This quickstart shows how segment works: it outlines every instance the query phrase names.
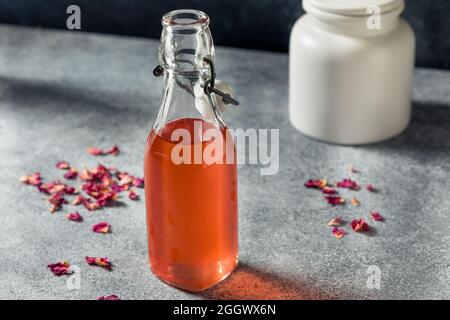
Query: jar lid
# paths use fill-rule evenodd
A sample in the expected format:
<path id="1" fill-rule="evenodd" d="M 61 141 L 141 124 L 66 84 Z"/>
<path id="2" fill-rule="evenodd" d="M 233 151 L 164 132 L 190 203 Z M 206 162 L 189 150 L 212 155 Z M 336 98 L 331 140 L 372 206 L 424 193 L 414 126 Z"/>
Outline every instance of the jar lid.
<path id="1" fill-rule="evenodd" d="M 397 9 L 404 6 L 404 0 L 303 0 L 303 6 L 304 10 L 308 12 L 311 10 L 319 10 L 323 12 L 334 14 L 342 15 L 357 16 L 368 16 L 374 13 L 368 12 L 368 8 L 375 6 L 380 7 L 380 13 L 386 13 Z"/>

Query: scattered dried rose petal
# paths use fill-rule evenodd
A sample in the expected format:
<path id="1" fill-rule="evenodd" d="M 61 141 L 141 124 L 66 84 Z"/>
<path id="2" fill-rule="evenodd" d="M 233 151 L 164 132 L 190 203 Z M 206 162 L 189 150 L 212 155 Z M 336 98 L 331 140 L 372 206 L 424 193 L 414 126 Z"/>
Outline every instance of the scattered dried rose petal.
<path id="1" fill-rule="evenodd" d="M 384 217 L 378 212 L 374 212 L 376 211 L 370 213 L 371 216 L 374 221 L 384 221 Z"/>
<path id="2" fill-rule="evenodd" d="M 98 297 L 98 300 L 122 300 L 116 295 L 110 295 L 106 296 L 102 296 Z"/>
<path id="3" fill-rule="evenodd" d="M 346 202 L 345 201 L 342 197 L 338 196 L 325 196 L 325 198 L 329 204 L 333 205 L 342 205 Z"/>
<path id="4" fill-rule="evenodd" d="M 337 194 L 337 191 L 334 189 L 330 187 L 324 186 L 326 187 L 324 187 L 321 189 L 322 193 L 331 195 L 336 194 Z"/>
<path id="5" fill-rule="evenodd" d="M 63 204 L 66 204 L 67 202 L 64 198 L 61 193 L 55 193 L 49 198 L 48 199 L 48 200 L 52 205 L 50 212 L 53 213 L 61 208 Z"/>
<path id="6" fill-rule="evenodd" d="M 73 186 L 69 186 L 63 183 L 58 181 L 53 181 L 55 182 L 48 182 L 37 186 L 38 190 L 41 192 L 48 194 L 52 194 L 59 193 L 63 194 L 72 195 L 77 193 L 77 191 Z"/>
<path id="7" fill-rule="evenodd" d="M 69 262 L 65 261 L 63 262 L 61 262 L 50 264 L 46 267 L 50 268 L 51 272 L 56 276 L 69 275 L 73 273 L 69 270 L 70 266 Z"/>
<path id="8" fill-rule="evenodd" d="M 334 227 L 332 231 L 333 235 L 338 239 L 341 239 L 342 238 L 347 234 L 344 230 L 340 228 Z"/>
<path id="9" fill-rule="evenodd" d="M 337 187 L 340 188 L 346 188 L 352 190 L 359 190 L 359 188 L 358 184 L 354 181 L 350 179 L 344 179 L 336 184 Z"/>
<path id="10" fill-rule="evenodd" d="M 81 215 L 77 212 L 71 212 L 73 213 L 69 213 L 66 217 L 68 217 L 66 218 L 72 221 L 79 222 L 83 221 L 83 219 Z"/>
<path id="11" fill-rule="evenodd" d="M 87 149 L 87 153 L 94 156 L 103 155 L 103 151 L 101 149 L 94 147 L 88 147 Z"/>
<path id="12" fill-rule="evenodd" d="M 357 199 L 356 198 L 352 198 L 351 202 L 352 206 L 353 206 L 355 207 L 360 205 L 360 201 Z"/>
<path id="13" fill-rule="evenodd" d="M 363 232 L 368 231 L 369 227 L 369 225 L 362 218 L 360 219 L 356 219 L 351 222 L 351 226 L 354 231 L 357 232 Z"/>
<path id="14" fill-rule="evenodd" d="M 49 194 L 52 194 L 61 193 L 65 191 L 66 187 L 65 185 L 59 182 L 55 182 L 53 183 L 48 183 L 47 186 L 47 190 Z M 46 187 L 42 187 L 41 185 L 41 189 L 43 189 Z"/>
<path id="15" fill-rule="evenodd" d="M 133 183 L 133 181 L 132 177 L 127 174 L 126 175 L 122 175 L 121 179 L 120 177 L 119 185 L 124 186 L 122 185 L 127 185 L 131 183 Z"/>
<path id="16" fill-rule="evenodd" d="M 92 180 L 93 176 L 92 175 L 89 171 L 90 170 L 84 169 L 83 169 L 79 175 L 79 177 L 82 181 L 83 180 L 87 181 Z"/>
<path id="17" fill-rule="evenodd" d="M 109 175 L 105 175 L 99 180 L 101 180 L 100 184 L 104 187 L 111 187 L 115 182 L 113 178 Z"/>
<path id="18" fill-rule="evenodd" d="M 90 155 L 97 156 L 106 155 L 110 154 L 114 156 L 116 156 L 118 155 L 120 151 L 118 147 L 119 146 L 114 145 L 111 149 L 105 151 L 99 148 L 93 147 L 89 147 L 88 146 L 87 151 Z"/>
<path id="19" fill-rule="evenodd" d="M 102 258 L 100 257 L 90 257 L 86 256 L 85 259 L 87 263 L 88 264 L 92 266 L 98 266 L 104 268 L 108 270 L 112 270 L 112 265 L 110 261 L 109 261 L 107 257 Z"/>
<path id="20" fill-rule="evenodd" d="M 372 184 L 368 184 L 366 187 L 366 189 L 370 192 L 376 192 L 377 190 Z"/>
<path id="21" fill-rule="evenodd" d="M 139 198 L 138 194 L 133 190 L 130 190 L 128 195 L 129 199 L 134 200 L 138 200 Z"/>
<path id="22" fill-rule="evenodd" d="M 136 177 L 133 177 L 133 186 L 140 188 L 143 188 L 144 186 L 144 179 Z"/>
<path id="23" fill-rule="evenodd" d="M 48 183 L 44 183 L 37 186 L 37 189 L 41 192 L 48 194 L 51 194 L 51 190 L 55 190 L 52 188 L 56 185 L 52 182 Z"/>
<path id="24" fill-rule="evenodd" d="M 97 204 L 101 207 L 107 206 L 108 205 L 112 202 L 116 201 L 118 198 L 118 197 L 117 193 L 113 192 L 108 192 L 101 194 L 101 195 L 97 200 Z"/>
<path id="25" fill-rule="evenodd" d="M 90 211 L 93 211 L 101 209 L 102 207 L 102 206 L 98 204 L 100 203 L 94 202 L 93 203 L 91 199 L 85 199 L 82 203 L 84 207 Z"/>
<path id="26" fill-rule="evenodd" d="M 328 226 L 338 226 L 342 225 L 342 217 L 338 216 L 332 219 L 328 222 Z"/>
<path id="27" fill-rule="evenodd" d="M 68 186 L 66 185 L 64 190 L 65 194 L 69 195 L 73 195 L 78 193 L 78 192 L 75 187 L 71 186 Z"/>
<path id="28" fill-rule="evenodd" d="M 327 180 L 323 179 L 319 179 L 313 180 L 315 179 L 310 179 L 303 185 L 307 188 L 313 188 L 320 189 L 326 186 L 327 186 Z"/>
<path id="29" fill-rule="evenodd" d="M 110 227 L 111 227 L 109 223 L 105 222 L 101 222 L 92 226 L 92 231 L 96 233 L 101 233 L 105 234 L 110 232 Z"/>
<path id="30" fill-rule="evenodd" d="M 348 166 L 349 171 L 352 173 L 359 173 L 361 172 L 357 169 L 351 164 Z"/>
<path id="31" fill-rule="evenodd" d="M 110 175 L 107 168 L 103 165 L 101 164 L 97 164 L 99 165 L 90 171 L 93 176 L 93 179 L 101 180 L 102 177 L 106 175 Z"/>
<path id="32" fill-rule="evenodd" d="M 66 170 L 70 169 L 70 166 L 68 162 L 64 161 L 59 161 L 56 165 L 57 168 L 60 169 Z"/>
<path id="33" fill-rule="evenodd" d="M 22 176 L 20 179 L 20 181 L 26 184 L 32 185 L 35 186 L 39 186 L 42 182 L 41 176 L 39 172 L 37 172 L 27 176 Z"/>
<path id="34" fill-rule="evenodd" d="M 105 154 L 110 154 L 114 156 L 117 156 L 118 155 L 120 151 L 118 147 L 119 146 L 114 145 L 110 150 L 105 151 Z"/>
<path id="35" fill-rule="evenodd" d="M 76 179 L 78 175 L 78 170 L 74 168 L 70 168 L 68 172 L 64 174 L 64 178 L 69 179 Z"/>
<path id="36" fill-rule="evenodd" d="M 84 196 L 80 195 L 76 196 L 78 197 L 75 197 L 72 203 L 72 205 L 76 206 L 83 203 L 86 199 Z"/>
<path id="37" fill-rule="evenodd" d="M 120 193 L 121 192 L 129 189 L 128 186 L 129 185 L 121 186 L 120 186 L 115 183 L 111 185 L 111 190 L 116 193 Z"/>

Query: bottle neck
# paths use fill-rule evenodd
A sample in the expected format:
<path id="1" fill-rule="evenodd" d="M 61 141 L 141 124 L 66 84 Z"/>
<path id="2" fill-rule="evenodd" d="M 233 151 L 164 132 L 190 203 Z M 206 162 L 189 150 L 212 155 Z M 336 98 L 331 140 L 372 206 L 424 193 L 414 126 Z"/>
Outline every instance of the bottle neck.
<path id="1" fill-rule="evenodd" d="M 220 113 L 216 107 L 216 102 L 214 97 L 208 97 L 205 93 L 204 87 L 206 82 L 209 77 L 204 77 L 199 73 L 193 73 L 177 72 L 173 70 L 165 70 L 164 75 L 164 79 L 163 100 L 156 120 L 153 127 L 154 131 L 159 132 L 170 122 L 180 119 L 201 119 L 219 128 L 224 128 L 226 125 Z M 210 73 L 205 71 L 204 76 Z"/>
<path id="2" fill-rule="evenodd" d="M 209 28 L 209 17 L 202 12 L 194 10 L 177 10 L 168 13 L 162 19 L 163 28 L 159 52 L 160 64 L 164 70 L 164 82 L 163 101 L 153 129 L 158 133 L 167 123 L 179 119 L 202 119 L 219 127 L 224 125 L 223 119 L 213 104 L 215 102 L 205 94 L 204 87 L 206 81 L 211 78 L 211 72 L 210 65 L 205 61 L 205 57 L 212 61 L 214 60 L 214 47 Z"/>

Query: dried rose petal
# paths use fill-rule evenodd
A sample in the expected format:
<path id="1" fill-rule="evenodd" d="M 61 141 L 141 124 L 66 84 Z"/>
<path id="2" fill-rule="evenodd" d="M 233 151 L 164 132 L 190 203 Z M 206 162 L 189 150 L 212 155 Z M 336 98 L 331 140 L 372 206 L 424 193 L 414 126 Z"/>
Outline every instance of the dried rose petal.
<path id="1" fill-rule="evenodd" d="M 69 179 L 76 179 L 78 175 L 78 170 L 74 168 L 70 168 L 68 172 L 64 174 L 64 178 Z"/>
<path id="2" fill-rule="evenodd" d="M 90 155 L 97 156 L 106 155 L 110 154 L 114 156 L 116 156 L 118 155 L 120 151 L 118 147 L 119 146 L 114 145 L 111 149 L 105 151 L 99 148 L 93 147 L 89 147 L 88 146 L 87 151 Z"/>
<path id="3" fill-rule="evenodd" d="M 39 191 L 47 194 L 51 194 L 50 190 L 52 190 L 55 185 L 55 183 L 51 182 L 49 183 L 44 183 L 37 186 L 37 187 Z"/>
<path id="4" fill-rule="evenodd" d="M 103 176 L 108 175 L 110 175 L 107 168 L 104 165 L 100 164 L 95 168 L 93 170 L 92 168 L 91 172 L 93 176 L 94 179 L 101 180 Z"/>
<path id="5" fill-rule="evenodd" d="M 128 184 L 133 183 L 133 179 L 132 177 L 128 175 L 125 175 L 120 178 L 119 185 L 123 186 L 124 185 Z"/>
<path id="6" fill-rule="evenodd" d="M 366 187 L 366 189 L 370 192 L 376 192 L 377 190 L 372 184 L 368 184 Z"/>
<path id="7" fill-rule="evenodd" d="M 369 227 L 369 225 L 362 218 L 360 219 L 356 219 L 351 222 L 351 226 L 354 231 L 357 232 L 363 232 L 368 231 Z"/>
<path id="8" fill-rule="evenodd" d="M 102 207 L 109 205 L 112 202 L 117 200 L 118 196 L 115 192 L 108 192 L 101 194 L 101 195 L 97 200 L 97 204 Z"/>
<path id="9" fill-rule="evenodd" d="M 102 155 L 103 155 L 103 151 L 101 149 L 94 147 L 88 147 L 87 150 L 88 154 L 95 156 Z"/>
<path id="10" fill-rule="evenodd" d="M 357 199 L 356 198 L 352 198 L 351 202 L 352 206 L 353 206 L 355 207 L 360 205 L 360 201 Z"/>
<path id="11" fill-rule="evenodd" d="M 92 202 L 92 200 L 90 199 L 85 199 L 82 203 L 84 207 L 90 211 L 93 211 L 101 209 L 103 207 L 97 202 Z"/>
<path id="12" fill-rule="evenodd" d="M 346 202 L 345 201 L 342 197 L 338 196 L 325 196 L 325 198 L 329 204 L 333 205 L 342 205 Z"/>
<path id="13" fill-rule="evenodd" d="M 374 221 L 384 221 L 384 217 L 378 212 L 374 212 L 376 211 L 370 213 L 371 216 Z"/>
<path id="14" fill-rule="evenodd" d="M 99 180 L 101 180 L 100 184 L 104 187 L 109 187 L 113 185 L 114 183 L 114 179 L 109 175 L 105 175 Z"/>
<path id="15" fill-rule="evenodd" d="M 342 225 L 342 217 L 338 216 L 332 219 L 328 222 L 328 226 L 338 226 Z"/>
<path id="16" fill-rule="evenodd" d="M 86 181 L 92 180 L 93 178 L 92 174 L 86 169 L 84 169 L 80 172 L 79 177 L 80 179 Z"/>
<path id="17" fill-rule="evenodd" d="M 71 212 L 73 213 L 69 213 L 66 217 L 68 217 L 66 218 L 72 221 L 79 222 L 83 221 L 83 219 L 81 215 L 77 212 Z"/>
<path id="18" fill-rule="evenodd" d="M 86 198 L 81 195 L 77 195 L 79 196 L 75 197 L 72 203 L 72 205 L 76 205 L 75 206 L 83 203 L 86 199 Z"/>
<path id="19" fill-rule="evenodd" d="M 323 179 L 319 179 L 315 180 L 314 179 L 310 179 L 303 185 L 307 188 L 313 188 L 320 189 L 326 186 L 327 186 L 327 180 Z"/>
<path id="20" fill-rule="evenodd" d="M 67 203 L 67 202 L 64 198 L 61 193 L 55 193 L 49 198 L 48 199 L 48 200 L 52 205 L 50 212 L 53 213 L 61 208 L 62 205 Z"/>
<path id="21" fill-rule="evenodd" d="M 65 261 L 63 262 L 61 262 L 50 264 L 47 267 L 52 271 L 55 276 L 69 275 L 73 272 L 69 270 L 70 266 L 69 262 Z"/>
<path id="22" fill-rule="evenodd" d="M 109 223 L 105 222 L 101 222 L 92 226 L 92 231 L 96 233 L 101 233 L 105 234 L 110 232 L 110 227 L 111 227 Z"/>
<path id="23" fill-rule="evenodd" d="M 95 198 L 99 198 L 104 194 L 102 193 L 107 192 L 110 190 L 106 187 L 104 187 L 104 186 L 93 181 L 91 181 L 84 183 L 82 186 L 83 191 L 84 191 L 91 196 Z"/>
<path id="24" fill-rule="evenodd" d="M 112 270 L 112 265 L 110 261 L 109 261 L 107 257 L 102 258 L 100 257 L 90 257 L 86 256 L 85 259 L 87 263 L 88 264 L 92 266 L 98 266 L 104 268 L 108 270 Z"/>
<path id="25" fill-rule="evenodd" d="M 50 194 L 61 193 L 65 191 L 66 187 L 64 184 L 57 182 L 56 183 L 52 183 L 54 184 L 48 189 L 48 191 Z"/>
<path id="26" fill-rule="evenodd" d="M 110 154 L 114 156 L 117 156 L 118 155 L 120 151 L 118 147 L 119 146 L 114 145 L 110 150 L 105 151 L 105 154 Z"/>
<path id="27" fill-rule="evenodd" d="M 340 228 L 334 227 L 332 231 L 333 235 L 338 239 L 341 239 L 342 238 L 347 234 L 344 230 Z"/>
<path id="28" fill-rule="evenodd" d="M 64 190 L 65 194 L 69 195 L 73 195 L 78 193 L 78 192 L 75 187 L 71 186 L 68 186 L 66 185 Z"/>
<path id="29" fill-rule="evenodd" d="M 133 186 L 140 188 L 143 188 L 144 186 L 144 179 L 136 177 L 133 177 Z"/>
<path id="30" fill-rule="evenodd" d="M 41 176 L 39 172 L 37 172 L 27 176 L 22 176 L 20 179 L 20 181 L 26 184 L 32 185 L 34 186 L 38 186 L 42 183 Z"/>
<path id="31" fill-rule="evenodd" d="M 120 186 L 114 183 L 114 184 L 111 185 L 111 188 L 112 192 L 119 193 L 127 189 L 128 189 L 128 185 L 122 186 Z"/>
<path id="32" fill-rule="evenodd" d="M 102 296 L 98 297 L 98 300 L 122 300 L 116 295 L 110 295 L 106 296 Z"/>
<path id="33" fill-rule="evenodd" d="M 336 194 L 337 194 L 337 191 L 334 189 L 330 187 L 324 186 L 326 187 L 324 187 L 321 189 L 322 193 L 331 195 Z"/>
<path id="34" fill-rule="evenodd" d="M 53 181 L 55 182 L 48 182 L 37 186 L 38 190 L 41 192 L 48 194 L 52 194 L 59 193 L 63 194 L 72 195 L 77 193 L 77 191 L 73 186 L 69 186 L 63 183 L 58 181 Z"/>
<path id="35" fill-rule="evenodd" d="M 139 198 L 138 194 L 133 190 L 130 190 L 128 195 L 129 199 L 134 200 L 138 200 Z"/>
<path id="36" fill-rule="evenodd" d="M 70 166 L 68 162 L 64 161 L 59 161 L 56 165 L 57 168 L 60 169 L 66 170 L 70 169 Z"/>
<path id="37" fill-rule="evenodd" d="M 336 184 L 337 187 L 340 188 L 346 188 L 352 190 L 359 190 L 359 188 L 358 184 L 354 181 L 350 179 L 344 179 Z"/>

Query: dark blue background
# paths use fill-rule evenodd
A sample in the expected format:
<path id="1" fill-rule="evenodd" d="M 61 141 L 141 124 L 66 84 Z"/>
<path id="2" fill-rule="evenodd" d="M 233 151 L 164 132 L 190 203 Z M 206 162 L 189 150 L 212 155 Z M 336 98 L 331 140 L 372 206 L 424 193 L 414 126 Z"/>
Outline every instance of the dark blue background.
<path id="1" fill-rule="evenodd" d="M 287 52 L 290 30 L 293 24 L 301 14 L 301 0 L 153 0 L 0 0 L 0 22 L 24 25 L 66 29 L 66 8 L 71 4 L 80 5 L 82 13 L 82 31 L 96 32 L 159 38 L 161 29 L 160 18 L 166 12 L 174 9 L 187 8 L 199 9 L 209 14 L 212 20 L 211 27 L 216 44 L 238 47 Z M 413 27 L 417 36 L 417 66 L 450 69 L 450 0 L 407 0 L 407 8 L 403 15 Z"/>

